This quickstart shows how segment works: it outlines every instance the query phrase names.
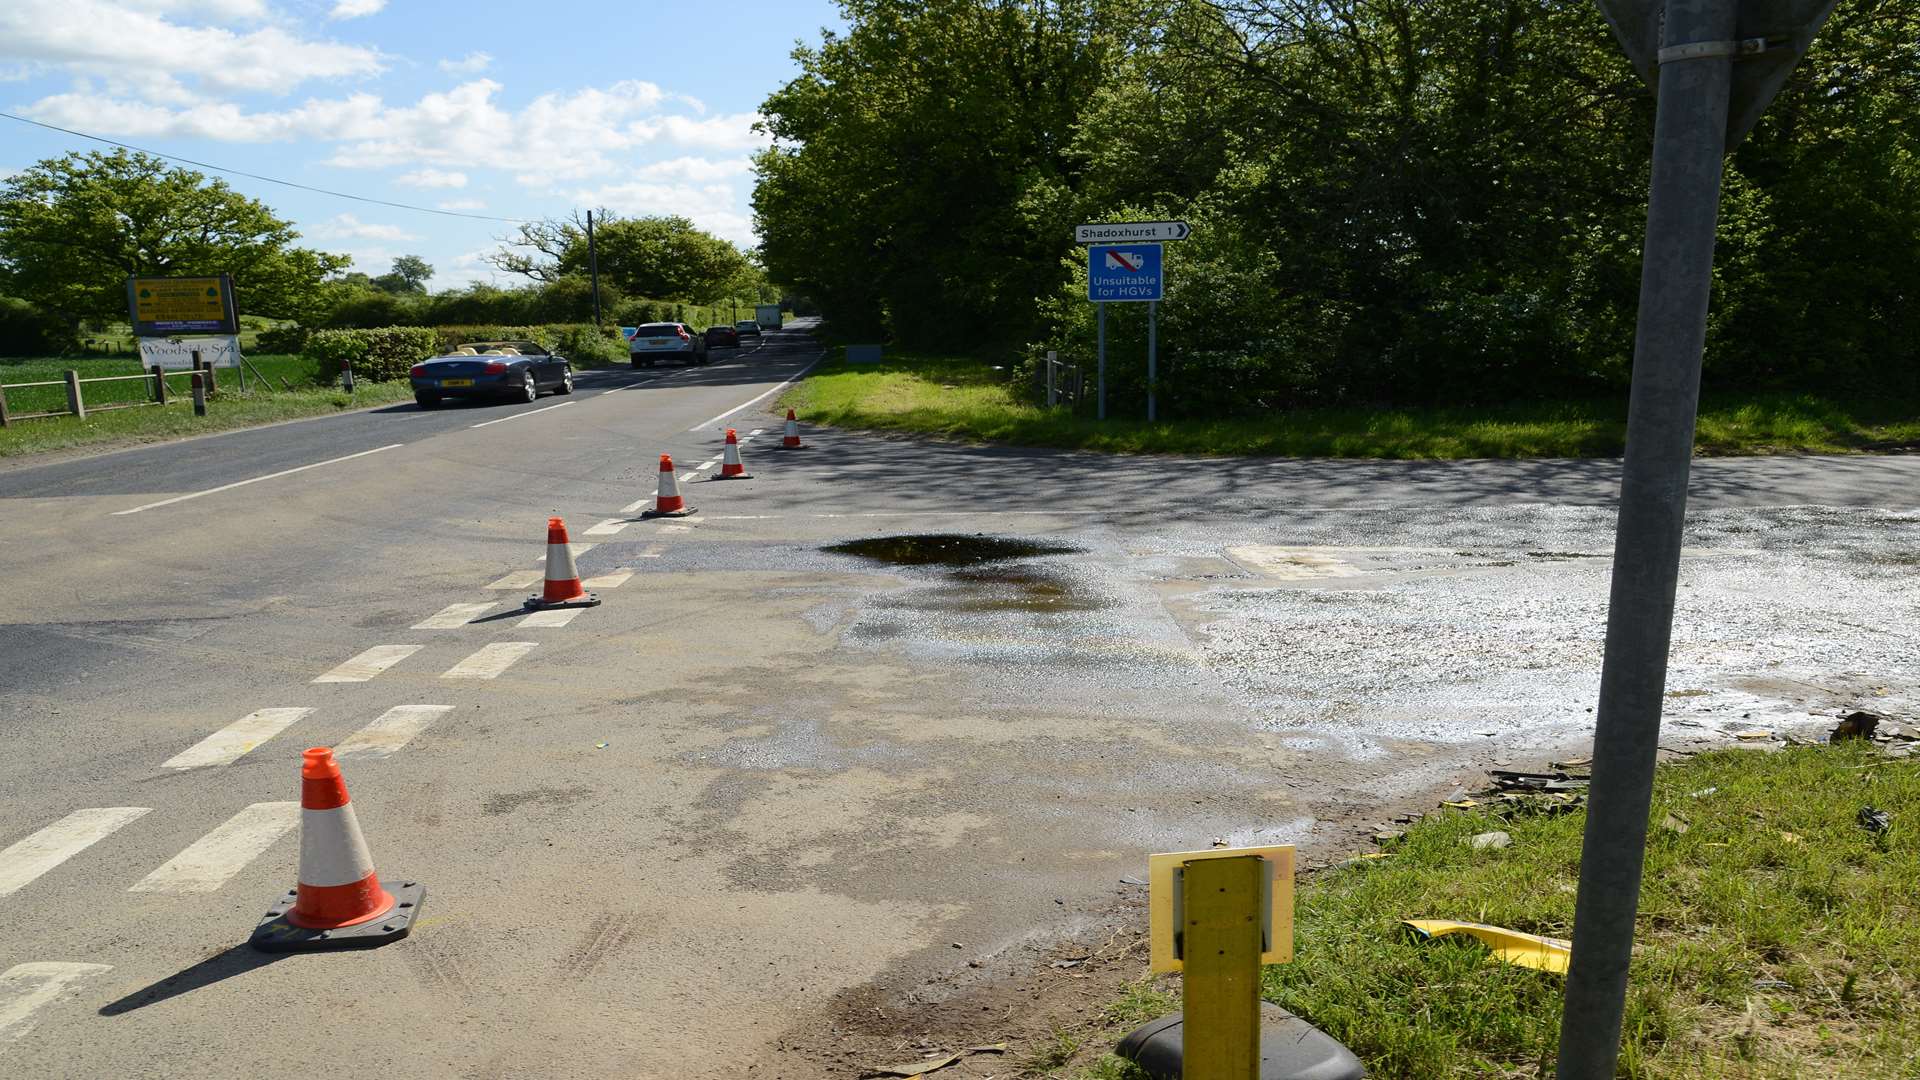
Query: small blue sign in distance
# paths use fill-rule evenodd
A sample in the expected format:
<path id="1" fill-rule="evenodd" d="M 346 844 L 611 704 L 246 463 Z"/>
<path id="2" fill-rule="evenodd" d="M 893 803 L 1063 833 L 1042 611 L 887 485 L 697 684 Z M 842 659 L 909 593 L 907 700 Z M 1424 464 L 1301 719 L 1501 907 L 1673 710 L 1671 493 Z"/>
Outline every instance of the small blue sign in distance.
<path id="1" fill-rule="evenodd" d="M 1089 258 L 1088 299 L 1097 302 L 1159 301 L 1164 297 L 1163 247 L 1159 242 L 1093 246 L 1088 248 Z"/>

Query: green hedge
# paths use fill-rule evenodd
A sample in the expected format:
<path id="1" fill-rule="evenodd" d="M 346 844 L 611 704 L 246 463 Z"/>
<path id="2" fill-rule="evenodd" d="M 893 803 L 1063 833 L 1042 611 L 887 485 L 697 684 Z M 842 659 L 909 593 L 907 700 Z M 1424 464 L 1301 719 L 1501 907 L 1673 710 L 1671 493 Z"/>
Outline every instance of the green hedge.
<path id="1" fill-rule="evenodd" d="M 337 378 L 344 364 L 352 363 L 356 378 L 378 381 L 403 379 L 412 365 L 468 342 L 499 340 L 530 340 L 584 368 L 627 362 L 627 345 L 616 328 L 579 324 L 552 324 L 531 326 L 470 325 L 431 327 L 396 326 L 373 329 L 332 329 L 312 331 L 300 353 L 317 366 L 323 378 Z"/>

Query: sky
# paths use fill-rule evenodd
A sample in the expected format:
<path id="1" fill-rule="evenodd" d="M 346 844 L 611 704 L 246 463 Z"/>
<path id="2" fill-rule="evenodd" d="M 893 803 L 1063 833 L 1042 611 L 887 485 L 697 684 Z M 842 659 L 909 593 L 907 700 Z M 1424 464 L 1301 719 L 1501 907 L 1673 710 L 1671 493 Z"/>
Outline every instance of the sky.
<path id="1" fill-rule="evenodd" d="M 0 0 L 0 111 L 156 151 L 310 186 L 455 213 L 530 220 L 599 207 L 624 215 L 678 214 L 737 244 L 752 246 L 750 156 L 767 141 L 752 130 L 764 97 L 798 73 L 790 54 L 797 42 L 817 43 L 822 28 L 842 25 L 830 0 L 732 0 L 725 4 L 590 0 L 561 3 L 426 3 L 391 0 Z M 515 226 L 357 202 L 204 169 L 298 225 L 304 246 L 351 255 L 358 270 L 383 274 L 399 254 L 421 254 L 435 269 L 435 291 L 484 280 L 512 284 L 482 261 Z M 0 118 L 0 176 L 72 150 L 112 150 L 95 142 Z"/>

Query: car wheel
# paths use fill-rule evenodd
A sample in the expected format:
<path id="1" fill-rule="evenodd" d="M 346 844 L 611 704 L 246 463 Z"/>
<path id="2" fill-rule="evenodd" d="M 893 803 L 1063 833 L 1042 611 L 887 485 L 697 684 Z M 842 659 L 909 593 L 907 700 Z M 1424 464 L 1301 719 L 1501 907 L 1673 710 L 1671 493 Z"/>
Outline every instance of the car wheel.
<path id="1" fill-rule="evenodd" d="M 574 389 L 574 377 L 570 369 L 564 373 L 560 386 L 554 391 L 558 394 L 571 394 Z"/>
<path id="2" fill-rule="evenodd" d="M 524 373 L 520 394 L 522 400 L 529 403 L 534 402 L 539 395 L 537 384 L 531 371 Z"/>
<path id="3" fill-rule="evenodd" d="M 437 407 L 441 401 L 440 396 L 426 393 L 416 393 L 415 398 L 418 405 L 421 409 L 432 409 Z"/>

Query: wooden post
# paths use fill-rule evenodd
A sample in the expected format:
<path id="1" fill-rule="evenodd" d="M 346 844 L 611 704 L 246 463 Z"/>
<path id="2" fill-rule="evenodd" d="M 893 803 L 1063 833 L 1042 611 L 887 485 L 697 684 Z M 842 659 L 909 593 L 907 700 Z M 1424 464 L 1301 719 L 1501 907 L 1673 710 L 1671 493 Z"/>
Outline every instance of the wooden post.
<path id="1" fill-rule="evenodd" d="M 167 388 L 165 378 L 164 369 L 160 364 L 155 364 L 150 368 L 153 379 L 153 401 L 163 405 L 167 403 Z"/>
<path id="2" fill-rule="evenodd" d="M 1259 1039 L 1262 876 L 1268 869 L 1258 856 L 1194 860 L 1184 864 L 1182 961 L 1184 966 L 1182 1075 L 1189 1080 L 1257 1080 L 1260 1058 Z"/>
<path id="3" fill-rule="evenodd" d="M 204 372 L 200 370 L 195 370 L 192 375 L 192 394 L 194 415 L 202 417 L 206 416 L 206 386 Z"/>
<path id="4" fill-rule="evenodd" d="M 6 400 L 4 387 L 0 387 L 0 428 L 10 426 L 11 420 Z"/>
<path id="5" fill-rule="evenodd" d="M 86 415 L 81 384 L 77 370 L 69 369 L 64 373 L 70 411 L 78 418 L 84 420 Z"/>

